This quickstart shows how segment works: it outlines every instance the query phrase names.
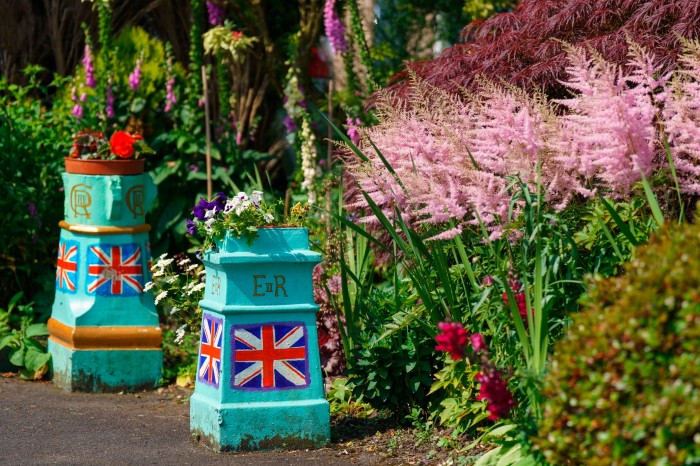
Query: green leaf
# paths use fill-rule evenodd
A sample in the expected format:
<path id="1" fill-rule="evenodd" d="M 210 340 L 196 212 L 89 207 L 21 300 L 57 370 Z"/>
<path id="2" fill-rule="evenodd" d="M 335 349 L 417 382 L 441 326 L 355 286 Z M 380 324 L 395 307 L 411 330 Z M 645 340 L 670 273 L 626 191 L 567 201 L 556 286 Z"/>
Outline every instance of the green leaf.
<path id="1" fill-rule="evenodd" d="M 503 447 L 499 446 L 489 451 L 479 458 L 474 464 L 474 466 L 490 466 L 494 465 L 502 448 Z"/>
<path id="2" fill-rule="evenodd" d="M 11 351 L 9 360 L 11 364 L 20 367 L 24 367 L 25 361 L 25 354 L 26 348 L 21 344 L 20 347 L 15 349 Z"/>
<path id="3" fill-rule="evenodd" d="M 3 336 L 0 340 L 0 350 L 6 347 L 14 347 L 19 344 L 18 343 L 18 336 L 16 332 L 14 332 Z"/>
<path id="4" fill-rule="evenodd" d="M 650 207 L 652 212 L 652 215 L 657 224 L 659 228 L 663 226 L 664 222 L 663 216 L 657 199 L 651 188 L 647 179 L 644 174 L 640 169 L 642 180 L 642 184 Z"/>
<path id="5" fill-rule="evenodd" d="M 38 351 L 32 348 L 27 350 L 24 360 L 25 366 L 30 372 L 35 373 L 41 369 L 47 364 L 51 357 L 51 354 L 43 352 Z"/>
<path id="6" fill-rule="evenodd" d="M 28 327 L 25 332 L 25 336 L 28 337 L 46 336 L 49 334 L 48 329 L 46 324 L 40 323 L 36 323 L 38 324 L 33 324 Z"/>
<path id="7" fill-rule="evenodd" d="M 133 113 L 138 113 L 142 111 L 145 106 L 146 102 L 142 97 L 137 97 L 133 99 L 131 103 L 130 110 Z"/>

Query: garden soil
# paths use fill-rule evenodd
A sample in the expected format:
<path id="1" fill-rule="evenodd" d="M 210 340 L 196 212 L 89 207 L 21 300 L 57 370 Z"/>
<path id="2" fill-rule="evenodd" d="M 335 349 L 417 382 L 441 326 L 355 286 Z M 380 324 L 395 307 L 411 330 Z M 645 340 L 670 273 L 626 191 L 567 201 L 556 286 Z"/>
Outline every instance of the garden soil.
<path id="1" fill-rule="evenodd" d="M 30 382 L 21 380 L 12 373 L 0 377 L 0 465 L 180 465 L 197 464 L 254 466 L 259 465 L 341 466 L 345 465 L 398 464 L 366 451 L 348 450 L 343 444 L 334 444 L 332 448 L 308 451 L 239 453 L 217 454 L 193 443 L 190 438 L 187 400 L 192 390 L 172 386 L 154 391 L 132 394 L 105 394 L 65 393 L 48 382 Z"/>

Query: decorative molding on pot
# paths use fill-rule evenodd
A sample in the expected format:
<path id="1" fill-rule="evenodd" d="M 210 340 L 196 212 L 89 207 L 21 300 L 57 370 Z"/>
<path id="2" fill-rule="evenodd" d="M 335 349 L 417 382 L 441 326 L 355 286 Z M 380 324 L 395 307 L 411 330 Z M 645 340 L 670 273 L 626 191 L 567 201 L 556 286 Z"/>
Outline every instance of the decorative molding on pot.
<path id="1" fill-rule="evenodd" d="M 65 164 L 66 172 L 75 174 L 96 175 L 137 175 L 144 172 L 145 159 L 130 159 L 112 160 L 90 159 L 78 159 L 65 157 Z"/>
<path id="2" fill-rule="evenodd" d="M 59 223 L 59 227 L 75 233 L 94 235 L 106 235 L 129 234 L 147 232 L 151 230 L 151 226 L 148 224 L 144 224 L 126 227 L 108 226 L 98 226 L 88 225 L 70 224 L 62 220 Z"/>
<path id="3" fill-rule="evenodd" d="M 120 350 L 133 349 L 146 350 L 151 349 L 160 350 L 162 335 L 161 329 L 157 327 L 139 326 L 107 326 L 103 327 L 89 326 L 71 327 L 51 317 L 47 324 L 49 331 L 49 337 L 52 341 L 70 349 L 89 350 Z"/>

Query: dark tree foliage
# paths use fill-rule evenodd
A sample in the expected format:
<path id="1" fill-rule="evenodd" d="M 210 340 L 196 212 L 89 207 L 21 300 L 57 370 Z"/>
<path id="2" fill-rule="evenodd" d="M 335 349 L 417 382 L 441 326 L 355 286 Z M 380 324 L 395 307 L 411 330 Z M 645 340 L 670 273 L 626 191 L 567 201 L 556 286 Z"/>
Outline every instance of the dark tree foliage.
<path id="1" fill-rule="evenodd" d="M 473 22 L 463 29 L 461 35 L 462 42 L 447 49 L 438 58 L 407 64 L 407 68 L 392 78 L 390 88 L 403 98 L 409 91 L 409 76 L 412 71 L 418 78 L 449 92 L 459 92 L 460 87 L 473 88 L 481 75 L 494 80 L 503 80 L 530 89 L 541 89 L 554 98 L 563 97 L 567 91 L 560 84 L 567 62 L 561 41 L 595 49 L 611 62 L 625 65 L 627 58 L 628 38 L 652 51 L 666 70 L 673 69 L 682 47 L 680 38 L 695 39 L 700 35 L 700 0 L 521 0 L 514 11 L 497 14 L 486 20 Z"/>

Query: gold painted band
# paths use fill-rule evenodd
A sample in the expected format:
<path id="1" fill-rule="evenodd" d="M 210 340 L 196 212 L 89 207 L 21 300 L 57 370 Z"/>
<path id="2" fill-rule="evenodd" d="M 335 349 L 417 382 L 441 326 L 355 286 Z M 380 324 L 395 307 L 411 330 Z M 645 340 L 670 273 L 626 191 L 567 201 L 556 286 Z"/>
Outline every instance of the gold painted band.
<path id="1" fill-rule="evenodd" d="M 151 230 L 151 226 L 148 224 L 142 224 L 128 227 L 110 226 L 95 226 L 89 225 L 69 224 L 62 219 L 59 223 L 59 227 L 75 233 L 94 235 L 105 235 L 128 234 L 147 232 Z"/>
<path id="2" fill-rule="evenodd" d="M 157 327 L 137 326 L 108 326 L 104 327 L 92 326 L 71 327 L 51 317 L 47 324 L 49 332 L 49 339 L 70 349 L 89 350 L 115 350 L 138 349 L 148 350 L 161 348 L 162 334 L 161 329 Z"/>

